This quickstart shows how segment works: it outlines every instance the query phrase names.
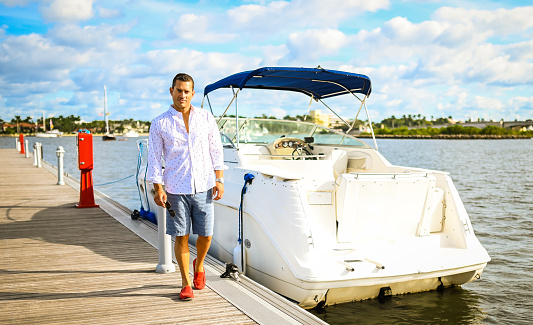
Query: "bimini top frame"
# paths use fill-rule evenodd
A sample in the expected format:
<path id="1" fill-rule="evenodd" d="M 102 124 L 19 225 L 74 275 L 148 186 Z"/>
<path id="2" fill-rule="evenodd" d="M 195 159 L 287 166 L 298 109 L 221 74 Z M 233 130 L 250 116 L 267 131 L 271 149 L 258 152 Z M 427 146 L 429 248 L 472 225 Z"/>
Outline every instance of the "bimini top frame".
<path id="1" fill-rule="evenodd" d="M 239 92 L 243 88 L 279 90 L 299 92 L 311 97 L 317 101 L 321 101 L 325 106 L 345 123 L 349 128 L 347 133 L 352 129 L 353 125 L 351 126 L 334 111 L 325 104 L 322 99 L 348 94 L 354 95 L 361 103 L 356 118 L 364 105 L 369 122 L 374 140 L 376 150 L 377 146 L 365 101 L 371 92 L 371 83 L 370 78 L 365 75 L 333 70 L 324 69 L 320 67 L 314 68 L 274 67 L 265 67 L 254 70 L 241 72 L 222 79 L 205 87 L 204 92 L 204 96 L 209 100 L 207 95 L 211 92 L 217 89 L 224 88 L 231 88 L 234 94 L 233 98 L 221 117 L 225 115 L 231 104 L 235 99 L 236 105 L 236 117 L 238 120 L 238 107 L 236 99 Z M 361 94 L 365 97 L 362 100 L 355 94 Z M 237 137 L 237 146 L 239 141 Z"/>
<path id="2" fill-rule="evenodd" d="M 359 93 L 369 96 L 371 92 L 371 83 L 370 78 L 364 75 L 332 70 L 328 70 L 321 68 L 264 67 L 251 71 L 241 72 L 227 77 L 205 87 L 204 96 L 213 91 L 220 88 L 236 88 L 241 89 L 245 88 L 270 89 L 301 92 L 316 99 L 322 99 L 350 93 Z"/>

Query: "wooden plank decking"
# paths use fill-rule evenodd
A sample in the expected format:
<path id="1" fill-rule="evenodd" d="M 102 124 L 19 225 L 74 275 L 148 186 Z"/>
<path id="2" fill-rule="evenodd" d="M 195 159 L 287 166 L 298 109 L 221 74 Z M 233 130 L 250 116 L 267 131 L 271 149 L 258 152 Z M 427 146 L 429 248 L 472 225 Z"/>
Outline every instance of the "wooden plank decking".
<path id="1" fill-rule="evenodd" d="M 157 250 L 98 208 L 77 209 L 73 206 L 79 201 L 79 193 L 70 187 L 56 185 L 57 178 L 46 170 L 32 166 L 33 159 L 28 159 L 13 149 L 0 149 L 0 324 L 238 324 L 256 324 L 253 320 L 209 288 L 199 291 L 195 290 L 195 300 L 191 302 L 181 302 L 178 297 L 181 286 L 179 273 L 157 274 L 153 270 L 158 261 Z"/>

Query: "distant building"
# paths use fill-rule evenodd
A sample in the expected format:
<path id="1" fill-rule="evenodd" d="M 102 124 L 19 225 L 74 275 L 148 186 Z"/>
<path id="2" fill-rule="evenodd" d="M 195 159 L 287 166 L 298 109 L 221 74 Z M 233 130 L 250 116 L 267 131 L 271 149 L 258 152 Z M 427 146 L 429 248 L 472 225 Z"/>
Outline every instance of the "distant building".
<path id="1" fill-rule="evenodd" d="M 313 119 L 314 123 L 328 127 L 330 124 L 330 115 L 328 114 L 324 114 L 320 111 L 322 110 L 313 110 L 309 112 L 309 114 Z"/>
<path id="2" fill-rule="evenodd" d="M 36 124 L 29 123 L 23 122 L 19 122 L 17 126 L 17 123 L 4 123 L 0 125 L 0 128 L 1 132 L 6 132 L 9 128 L 13 130 L 17 133 L 33 133 L 35 130 Z"/>
<path id="3" fill-rule="evenodd" d="M 309 116 L 311 116 L 316 124 L 322 125 L 331 128 L 341 128 L 346 127 L 346 125 L 344 121 L 340 118 L 333 114 L 325 114 L 320 110 L 314 110 L 309 112 Z M 343 117 L 344 120 L 351 125 L 351 123 L 348 118 Z"/>

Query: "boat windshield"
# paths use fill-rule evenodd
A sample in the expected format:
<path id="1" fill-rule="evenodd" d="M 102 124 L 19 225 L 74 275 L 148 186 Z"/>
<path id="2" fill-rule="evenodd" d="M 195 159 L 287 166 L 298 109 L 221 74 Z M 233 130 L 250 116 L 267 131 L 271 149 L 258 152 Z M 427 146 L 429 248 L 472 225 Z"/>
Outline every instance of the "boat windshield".
<path id="1" fill-rule="evenodd" d="M 239 118 L 239 142 L 246 143 L 269 143 L 281 137 L 289 137 L 298 138 L 304 140 L 305 137 L 314 137 L 314 144 L 357 146 L 361 147 L 370 148 L 367 144 L 352 136 L 318 125 L 306 122 L 283 120 L 266 119 L 244 118 Z M 236 118 L 223 118 L 219 123 L 219 129 L 224 135 L 224 143 L 229 143 L 229 140 L 236 142 Z"/>

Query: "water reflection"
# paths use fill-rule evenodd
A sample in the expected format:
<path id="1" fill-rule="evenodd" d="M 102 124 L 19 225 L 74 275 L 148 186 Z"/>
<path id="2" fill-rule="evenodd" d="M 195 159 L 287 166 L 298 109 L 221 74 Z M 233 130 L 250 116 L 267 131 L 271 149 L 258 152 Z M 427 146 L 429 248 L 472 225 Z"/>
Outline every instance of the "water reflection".
<path id="1" fill-rule="evenodd" d="M 481 324 L 487 322 L 488 315 L 480 306 L 480 296 L 474 292 L 457 287 L 447 288 L 443 293 L 431 292 L 394 296 L 388 301 L 381 303 L 376 300 L 371 300 L 328 306 L 320 310 L 312 310 L 311 312 L 330 324 L 411 324 L 415 323 L 432 324 L 448 323 L 453 324 Z"/>

